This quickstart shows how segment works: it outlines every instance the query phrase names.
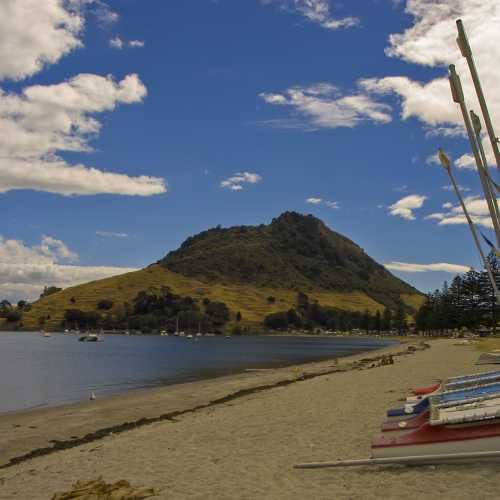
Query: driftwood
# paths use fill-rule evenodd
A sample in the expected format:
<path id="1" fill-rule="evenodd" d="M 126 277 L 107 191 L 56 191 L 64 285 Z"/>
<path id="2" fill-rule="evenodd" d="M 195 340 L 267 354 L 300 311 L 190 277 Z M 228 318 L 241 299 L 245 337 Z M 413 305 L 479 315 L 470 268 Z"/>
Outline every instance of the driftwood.
<path id="1" fill-rule="evenodd" d="M 145 488 L 137 489 L 132 487 L 129 482 L 125 480 L 121 480 L 111 484 L 105 483 L 102 478 L 96 480 L 86 481 L 77 481 L 69 492 L 57 493 L 53 495 L 52 500 L 141 500 L 158 495 L 158 492 L 152 488 Z"/>

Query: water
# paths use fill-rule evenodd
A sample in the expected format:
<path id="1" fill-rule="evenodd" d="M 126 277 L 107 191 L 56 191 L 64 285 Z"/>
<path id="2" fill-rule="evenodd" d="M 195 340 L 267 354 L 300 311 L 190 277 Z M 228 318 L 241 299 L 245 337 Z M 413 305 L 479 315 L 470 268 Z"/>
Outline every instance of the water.
<path id="1" fill-rule="evenodd" d="M 221 337 L 201 337 L 196 341 L 176 337 L 104 335 L 105 342 L 95 343 L 79 342 L 76 335 L 53 334 L 49 339 L 37 333 L 0 332 L 0 413 L 64 404 L 88 399 L 92 391 L 99 398 L 130 390 L 189 381 L 239 372 L 249 368 L 276 367 L 348 355 L 389 345 L 390 341 L 372 338 L 276 337 L 235 337 L 228 339 Z"/>

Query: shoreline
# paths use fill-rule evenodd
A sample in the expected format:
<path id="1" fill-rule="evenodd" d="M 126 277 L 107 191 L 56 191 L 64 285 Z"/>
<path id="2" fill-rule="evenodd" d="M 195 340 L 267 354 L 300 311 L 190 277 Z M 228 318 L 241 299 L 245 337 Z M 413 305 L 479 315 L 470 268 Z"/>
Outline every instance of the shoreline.
<path id="1" fill-rule="evenodd" d="M 16 411 L 0 415 L 0 435 L 8 436 L 0 449 L 0 470 L 35 458 L 103 439 L 108 436 L 115 435 L 158 422 L 175 420 L 176 417 L 226 403 L 256 393 L 319 377 L 361 369 L 380 360 L 385 355 L 391 354 L 396 356 L 411 354 L 405 346 L 412 339 L 403 339 L 400 343 L 346 356 L 277 367 L 249 369 L 241 372 L 193 381 L 176 383 L 155 388 L 143 388 L 114 395 L 101 400 L 65 404 L 58 406 Z"/>
<path id="2" fill-rule="evenodd" d="M 477 497 L 479 490 L 481 499 L 497 499 L 500 486 L 500 463 L 458 464 L 413 467 L 397 466 L 334 469 L 299 470 L 292 468 L 295 463 L 369 457 L 372 437 L 378 433 L 388 407 L 400 406 L 411 387 L 429 385 L 433 380 L 494 369 L 490 366 L 474 366 L 480 353 L 476 345 L 464 345 L 448 339 L 430 340 L 430 348 L 394 358 L 394 365 L 385 365 L 372 359 L 382 356 L 383 351 L 339 361 L 338 365 L 326 362 L 285 370 L 281 370 L 241 376 L 223 386 L 217 382 L 206 384 L 206 393 L 199 384 L 196 392 L 183 390 L 167 403 L 165 393 L 159 403 L 185 411 L 177 417 L 140 425 L 127 432 L 110 433 L 97 440 L 38 456 L 0 470 L 0 499 L 48 500 L 54 493 L 74 491 L 76 481 L 95 481 L 101 477 L 108 484 L 126 480 L 135 488 L 154 489 L 159 499 L 216 498 L 222 500 L 265 498 L 295 500 L 336 498 L 348 500 L 373 500 L 383 498 L 436 498 L 466 500 Z M 194 398 L 215 404 L 194 410 Z M 412 350 L 404 346 L 395 350 L 405 354 Z M 143 415 L 149 407 L 139 407 Z M 217 393 L 223 400 L 216 400 Z"/>
<path id="3" fill-rule="evenodd" d="M 221 366 L 208 369 L 198 369 L 177 375 L 173 374 L 167 379 L 157 374 L 155 378 L 137 383 L 133 382 L 123 385 L 116 384 L 116 388 L 100 394 L 97 387 L 95 390 L 99 400 L 138 392 L 165 388 L 175 385 L 214 379 L 241 374 L 247 371 L 270 370 L 326 361 L 337 358 L 343 358 L 364 353 L 368 353 L 403 342 L 401 338 L 377 336 L 354 336 L 350 338 L 344 336 L 314 335 L 287 335 L 291 338 L 308 340 L 312 338 L 321 339 L 352 341 L 353 345 L 352 353 L 332 355 L 328 353 L 317 356 L 310 356 L 296 357 L 285 359 L 265 359 L 248 363 L 247 368 L 240 366 Z M 66 398 L 62 397 L 49 403 L 44 403 L 18 408 L 9 409 L 5 411 L 0 411 L 0 416 L 20 414 L 34 411 L 68 406 L 86 402 L 88 393 L 83 397 L 72 397 L 68 394 Z M 265 336 L 251 336 L 257 338 L 265 337 L 274 338 L 280 338 L 284 335 L 267 335 Z M 54 334 L 63 337 L 62 331 Z M 144 335 L 144 337 L 155 337 L 155 335 Z M 17 335 L 17 331 L 8 333 Z M 364 346 L 363 341 L 370 344 Z M 385 342 L 389 345 L 379 345 Z M 375 348 L 372 344 L 378 344 Z"/>

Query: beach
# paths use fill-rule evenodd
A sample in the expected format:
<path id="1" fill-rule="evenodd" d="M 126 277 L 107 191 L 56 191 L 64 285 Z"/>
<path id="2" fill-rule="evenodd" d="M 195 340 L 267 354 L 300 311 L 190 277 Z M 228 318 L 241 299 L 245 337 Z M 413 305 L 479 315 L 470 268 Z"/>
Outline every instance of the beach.
<path id="1" fill-rule="evenodd" d="M 293 470 L 293 463 L 368 457 L 371 438 L 378 432 L 388 406 L 398 406 L 413 385 L 427 385 L 440 378 L 492 369 L 487 366 L 473 366 L 479 354 L 474 346 L 457 345 L 451 340 L 430 341 L 431 348 L 408 354 L 404 344 L 352 357 L 278 369 L 253 371 L 238 375 L 128 394 L 105 400 L 0 417 L 0 464 L 0 499 L 50 499 L 54 493 L 66 491 L 78 480 L 92 480 L 102 476 L 107 483 L 124 479 L 139 487 L 155 488 L 159 493 L 156 498 L 287 499 L 454 498 L 497 498 L 500 485 L 500 464 L 462 465 L 306 470 Z M 388 352 L 399 353 L 393 365 L 380 366 L 380 356 Z M 20 463 L 5 467 L 16 456 Z"/>

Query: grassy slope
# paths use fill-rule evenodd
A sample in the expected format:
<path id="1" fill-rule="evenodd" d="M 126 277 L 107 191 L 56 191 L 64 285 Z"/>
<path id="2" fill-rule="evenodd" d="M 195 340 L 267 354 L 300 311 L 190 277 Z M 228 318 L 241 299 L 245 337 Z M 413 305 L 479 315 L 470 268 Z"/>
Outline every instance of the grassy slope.
<path id="1" fill-rule="evenodd" d="M 405 304 L 406 304 L 411 307 L 416 311 L 418 311 L 425 301 L 425 296 L 421 294 L 401 294 L 401 298 Z"/>
<path id="2" fill-rule="evenodd" d="M 195 298 L 206 298 L 225 302 L 233 314 L 241 310 L 244 322 L 262 322 L 265 316 L 271 313 L 286 310 L 295 305 L 296 291 L 268 288 L 239 284 L 208 283 L 172 272 L 160 265 L 154 265 L 145 269 L 69 288 L 40 300 L 33 305 L 31 310 L 23 316 L 23 328 L 37 329 L 40 315 L 51 316 L 45 326 L 50 329 L 60 328 L 65 309 L 75 308 L 87 311 L 96 310 L 96 303 L 102 299 L 110 299 L 115 302 L 114 313 L 118 310 L 125 301 L 131 302 L 139 291 L 168 285 L 174 293 L 185 296 L 189 295 Z M 311 292 L 307 292 L 310 298 L 318 300 L 320 304 L 347 310 L 369 311 L 374 312 L 378 309 L 382 311 L 385 307 L 361 292 L 353 292 L 345 293 L 319 290 Z M 270 295 L 276 298 L 275 304 L 268 304 L 267 299 Z M 413 296 L 409 295 L 402 300 L 414 300 Z M 73 297 L 77 300 L 73 305 L 69 300 Z"/>

